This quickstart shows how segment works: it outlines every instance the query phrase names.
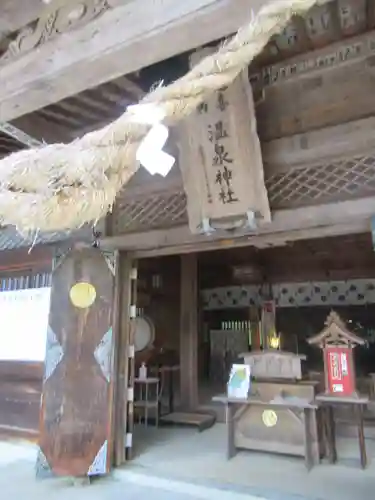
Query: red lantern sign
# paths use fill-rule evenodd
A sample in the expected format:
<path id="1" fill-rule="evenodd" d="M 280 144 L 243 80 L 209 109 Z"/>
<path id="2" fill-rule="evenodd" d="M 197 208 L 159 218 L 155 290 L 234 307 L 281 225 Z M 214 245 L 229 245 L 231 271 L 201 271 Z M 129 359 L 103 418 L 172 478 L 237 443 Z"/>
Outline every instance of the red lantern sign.
<path id="1" fill-rule="evenodd" d="M 353 358 L 353 348 L 358 345 L 364 345 L 365 341 L 361 338 L 348 330 L 346 326 L 337 313 L 332 311 L 326 320 L 325 327 L 321 332 L 308 340 L 311 345 L 318 345 L 323 351 L 324 359 L 325 381 L 325 393 L 331 396 L 357 396 L 354 365 Z"/>

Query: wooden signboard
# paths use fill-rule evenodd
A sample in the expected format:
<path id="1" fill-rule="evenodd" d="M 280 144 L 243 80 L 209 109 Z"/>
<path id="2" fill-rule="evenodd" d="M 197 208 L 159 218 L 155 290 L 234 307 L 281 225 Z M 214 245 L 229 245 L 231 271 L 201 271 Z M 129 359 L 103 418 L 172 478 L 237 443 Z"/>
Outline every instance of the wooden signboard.
<path id="1" fill-rule="evenodd" d="M 180 127 L 180 162 L 185 191 L 187 196 L 187 208 L 190 228 L 193 233 L 206 232 L 216 228 L 232 229 L 237 227 L 255 229 L 259 222 L 270 222 L 270 209 L 264 179 L 262 156 L 257 131 L 254 104 L 251 88 L 246 71 L 229 87 L 223 89 L 201 105 L 196 112 L 186 119 Z M 191 55 L 192 66 L 215 49 L 203 49 Z"/>
<path id="2" fill-rule="evenodd" d="M 98 249 L 92 248 L 71 252 L 57 260 L 53 274 L 44 379 L 41 407 L 39 453 L 37 463 L 37 475 L 41 477 L 51 475 L 80 477 L 108 473 L 110 466 L 109 454 L 112 413 L 112 320 L 112 303 L 114 272 L 114 263 L 109 256 L 105 257 Z"/>

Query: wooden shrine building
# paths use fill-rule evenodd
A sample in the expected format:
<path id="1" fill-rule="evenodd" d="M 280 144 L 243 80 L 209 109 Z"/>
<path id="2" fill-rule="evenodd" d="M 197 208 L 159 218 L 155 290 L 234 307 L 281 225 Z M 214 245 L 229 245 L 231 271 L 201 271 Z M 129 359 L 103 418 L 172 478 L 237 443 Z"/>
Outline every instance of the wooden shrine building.
<path id="1" fill-rule="evenodd" d="M 165 178 L 140 168 L 118 195 L 112 213 L 94 225 L 68 233 L 31 235 L 26 241 L 11 227 L 0 230 L 0 263 L 1 281 L 38 261 L 35 273 L 48 273 L 52 289 L 44 377 L 40 366 L 35 369 L 36 391 L 41 391 L 38 471 L 75 476 L 104 474 L 132 457 L 135 411 L 134 384 L 140 363 L 150 364 L 150 358 L 137 356 L 135 345 L 137 315 L 151 318 L 154 348 L 171 356 L 166 366 L 179 366 L 178 398 L 183 412 L 197 413 L 203 380 L 221 385 L 229 365 L 244 348 L 223 348 L 219 353 L 237 352 L 221 369 L 214 369 L 211 332 L 218 330 L 236 332 L 257 321 L 253 306 L 265 298 L 276 303 L 276 323 L 284 349 L 308 356 L 310 375 L 323 369 L 314 365 L 314 355 L 304 340 L 321 330 L 330 308 L 346 308 L 344 318 L 362 324 L 370 336 L 375 284 L 372 232 L 375 210 L 375 102 L 372 91 L 375 66 L 375 0 L 331 0 L 313 8 L 303 17 L 295 16 L 280 34 L 272 38 L 261 53 L 235 81 L 203 104 L 188 119 L 171 128 L 167 150 L 176 157 L 176 164 Z M 268 3 L 264 0 L 162 0 L 7 0 L 0 7 L 0 156 L 45 143 L 66 143 L 112 122 L 160 81 L 166 85 L 180 77 Z M 358 356 L 363 366 L 363 388 L 373 397 L 372 366 Z M 0 361 L 0 377 L 7 378 L 15 367 Z M 2 235 L 9 235 L 11 253 L 1 243 Z"/>

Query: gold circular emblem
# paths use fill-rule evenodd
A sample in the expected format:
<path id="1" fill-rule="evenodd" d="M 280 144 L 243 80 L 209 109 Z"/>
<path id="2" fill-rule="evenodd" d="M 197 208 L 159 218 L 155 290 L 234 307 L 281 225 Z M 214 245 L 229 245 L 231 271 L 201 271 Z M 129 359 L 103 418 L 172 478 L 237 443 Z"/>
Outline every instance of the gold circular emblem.
<path id="1" fill-rule="evenodd" d="M 262 418 L 263 422 L 266 427 L 272 427 L 276 425 L 277 423 L 278 418 L 276 412 L 272 410 L 264 410 L 262 416 Z"/>
<path id="2" fill-rule="evenodd" d="M 96 298 L 96 292 L 95 288 L 92 284 L 84 282 L 80 282 L 72 286 L 69 293 L 70 299 L 73 305 L 78 308 L 84 309 L 90 307 L 94 302 Z"/>

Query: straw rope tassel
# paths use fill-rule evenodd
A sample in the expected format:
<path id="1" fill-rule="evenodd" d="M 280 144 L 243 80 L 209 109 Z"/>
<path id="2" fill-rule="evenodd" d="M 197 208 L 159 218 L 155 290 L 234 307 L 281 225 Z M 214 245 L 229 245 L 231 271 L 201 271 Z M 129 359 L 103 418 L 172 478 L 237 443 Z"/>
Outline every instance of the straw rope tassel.
<path id="1" fill-rule="evenodd" d="M 37 230 L 61 230 L 77 228 L 87 222 L 96 221 L 111 210 L 117 193 L 139 167 L 135 158 L 138 147 L 150 128 L 135 122 L 129 110 L 111 124 L 67 145 L 56 144 L 14 153 L 0 161 L 0 223 L 15 225 L 20 231 Z M 278 0 L 263 7 L 248 25 L 239 30 L 236 36 L 226 43 L 214 54 L 204 59 L 186 75 L 167 87 L 160 87 L 146 95 L 141 103 L 154 103 L 165 111 L 167 124 L 172 124 L 191 114 L 209 95 L 232 82 L 264 48 L 270 38 L 285 27 L 293 15 L 301 15 L 315 5 L 322 5 L 329 0 Z"/>

